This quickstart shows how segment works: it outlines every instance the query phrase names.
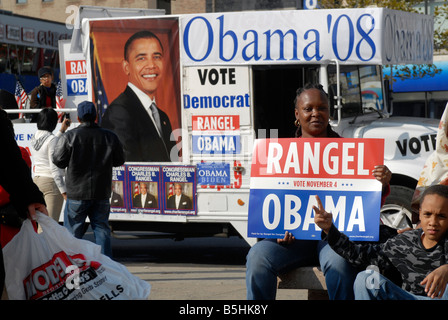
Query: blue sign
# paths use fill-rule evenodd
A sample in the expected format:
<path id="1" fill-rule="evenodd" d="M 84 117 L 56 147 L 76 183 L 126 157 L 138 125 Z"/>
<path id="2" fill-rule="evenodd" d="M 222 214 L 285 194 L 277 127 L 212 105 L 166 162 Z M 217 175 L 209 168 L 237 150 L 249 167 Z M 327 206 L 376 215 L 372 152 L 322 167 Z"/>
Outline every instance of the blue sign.
<path id="1" fill-rule="evenodd" d="M 196 192 L 196 187 L 197 183 L 196 176 L 196 166 L 162 166 L 162 187 L 164 191 L 164 214 L 187 215 L 195 215 L 197 206 L 196 199 L 197 199 Z"/>
<path id="2" fill-rule="evenodd" d="M 192 148 L 194 154 L 239 154 L 241 151 L 241 144 L 239 135 L 192 135 Z"/>
<path id="3" fill-rule="evenodd" d="M 197 163 L 197 177 L 199 185 L 230 185 L 230 164 L 226 163 Z"/>
<path id="4" fill-rule="evenodd" d="M 128 177 L 128 197 L 127 201 L 128 205 L 128 212 L 132 213 L 147 214 L 160 214 L 162 209 L 163 195 L 160 182 L 161 168 L 160 166 L 139 165 L 127 165 Z"/>
<path id="5" fill-rule="evenodd" d="M 112 213 L 127 213 L 127 204 L 128 198 L 126 195 L 127 184 L 126 173 L 126 169 L 124 165 L 119 167 L 114 167 L 112 173 L 112 193 L 110 201 L 111 206 L 110 211 Z"/>
<path id="6" fill-rule="evenodd" d="M 379 228 L 368 228 L 368 226 L 378 226 L 381 196 L 381 192 L 373 191 L 355 192 L 319 190 L 287 190 L 258 189 L 250 191 L 250 212 L 248 224 L 248 236 L 263 238 L 283 238 L 286 230 L 300 239 L 320 239 L 321 231 L 314 222 L 314 213 L 313 206 L 317 207 L 316 194 L 320 198 L 326 211 L 333 213 L 333 221 L 338 230 L 348 235 L 352 240 L 369 241 L 375 241 L 379 239 Z"/>
<path id="7" fill-rule="evenodd" d="M 320 239 L 321 231 L 314 221 L 315 213 L 313 207 L 318 207 L 317 198 L 319 197 L 325 210 L 332 213 L 334 225 L 342 232 L 353 240 L 362 241 L 377 241 L 379 236 L 380 212 L 382 185 L 371 173 L 374 167 L 383 163 L 384 157 L 384 139 L 357 139 L 351 138 L 339 139 L 317 138 L 283 138 L 281 139 L 259 139 L 255 141 L 251 170 L 248 218 L 248 236 L 260 238 L 283 238 L 287 230 L 297 239 Z"/>
<path id="8" fill-rule="evenodd" d="M 87 79 L 85 78 L 80 78 L 78 79 L 68 79 L 67 82 L 67 95 L 69 96 L 86 95 L 88 94 Z"/>

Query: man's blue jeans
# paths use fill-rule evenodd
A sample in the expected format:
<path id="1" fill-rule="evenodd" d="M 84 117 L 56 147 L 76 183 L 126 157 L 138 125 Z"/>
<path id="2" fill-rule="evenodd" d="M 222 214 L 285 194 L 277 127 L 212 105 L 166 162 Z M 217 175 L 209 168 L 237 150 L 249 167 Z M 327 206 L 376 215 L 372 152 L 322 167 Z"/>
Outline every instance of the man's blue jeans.
<path id="1" fill-rule="evenodd" d="M 109 224 L 110 204 L 109 199 L 99 200 L 77 200 L 67 199 L 64 214 L 64 225 L 75 237 L 80 239 L 83 237 L 86 230 L 85 223 L 86 218 L 88 217 L 94 233 L 95 243 L 101 246 L 101 252 L 107 256 L 112 257 L 111 240 L 111 236 Z"/>
<path id="2" fill-rule="evenodd" d="M 277 276 L 298 267 L 307 266 L 320 265 L 325 276 L 328 293 L 330 299 L 339 300 L 354 300 L 353 285 L 357 273 L 357 269 L 352 266 L 343 258 L 334 252 L 330 247 L 327 242 L 315 240 L 297 240 L 289 245 L 279 245 L 275 239 L 265 239 L 253 245 L 248 254 L 246 260 L 246 281 L 247 299 L 252 300 L 272 300 L 276 298 L 277 282 Z"/>
<path id="3" fill-rule="evenodd" d="M 355 298 L 357 300 L 438 300 L 425 296 L 421 296 L 413 294 L 404 290 L 376 271 L 370 270 L 365 270 L 367 271 L 360 272 L 356 278 L 354 286 Z M 448 300 L 448 287 L 447 287 L 441 299 L 440 300 Z"/>

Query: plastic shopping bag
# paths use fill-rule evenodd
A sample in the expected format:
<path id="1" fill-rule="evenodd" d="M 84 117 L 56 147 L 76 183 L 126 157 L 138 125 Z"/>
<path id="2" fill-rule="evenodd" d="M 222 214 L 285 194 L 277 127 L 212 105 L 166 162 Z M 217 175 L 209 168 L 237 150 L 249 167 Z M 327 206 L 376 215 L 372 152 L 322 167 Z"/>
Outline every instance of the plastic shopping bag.
<path id="1" fill-rule="evenodd" d="M 37 217 L 43 231 L 39 234 L 35 232 L 29 219 L 25 220 L 20 231 L 3 249 L 4 260 L 6 275 L 5 284 L 10 300 L 110 300 L 147 299 L 151 288 L 150 284 L 133 275 L 122 265 L 101 254 L 101 247 L 90 241 L 78 239 L 71 235 L 68 230 L 46 215 L 38 212 Z"/>

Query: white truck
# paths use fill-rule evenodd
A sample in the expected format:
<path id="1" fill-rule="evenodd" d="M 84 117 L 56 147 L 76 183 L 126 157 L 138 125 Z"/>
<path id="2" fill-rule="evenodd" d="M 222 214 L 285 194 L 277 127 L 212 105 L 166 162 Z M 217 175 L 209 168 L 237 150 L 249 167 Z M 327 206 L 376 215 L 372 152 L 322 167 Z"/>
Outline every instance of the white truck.
<path id="1" fill-rule="evenodd" d="M 79 17 L 79 29 L 70 42 L 60 41 L 61 73 L 66 108 L 73 111 L 77 103 L 87 99 L 96 102 L 101 116 L 110 104 L 125 88 L 128 80 L 122 69 L 123 45 L 127 38 L 138 30 L 148 29 L 159 35 L 164 47 L 165 72 L 168 79 L 158 91 L 156 100 L 170 105 L 165 111 L 170 118 L 179 153 L 174 151 L 173 162 L 165 163 L 142 162 L 126 164 L 123 185 L 118 185 L 123 197 L 128 199 L 126 207 L 111 213 L 110 222 L 113 230 L 159 231 L 180 238 L 189 236 L 240 235 L 251 245 L 257 240 L 247 237 L 247 224 L 252 148 L 255 139 L 270 137 L 292 137 L 294 133 L 294 91 L 308 82 L 320 82 L 329 94 L 331 105 L 331 124 L 343 137 L 383 138 L 385 142 L 385 163 L 393 173 L 390 195 L 383 209 L 384 219 L 397 226 L 405 226 L 409 220 L 410 201 L 421 170 L 428 155 L 434 150 L 438 121 L 433 119 L 392 117 L 389 87 L 382 79 L 382 65 L 432 63 L 433 18 L 429 16 L 380 8 L 367 9 L 268 11 L 211 13 L 171 16 L 92 18 Z M 135 191 L 135 183 L 127 166 L 157 166 L 162 174 L 166 168 L 193 168 L 196 176 L 184 182 L 190 186 L 188 192 L 194 203 L 193 211 L 168 212 L 166 205 L 170 185 L 160 177 L 152 191 L 158 195 L 160 210 L 151 213 L 132 209 L 131 201 Z M 36 129 L 34 123 L 16 124 L 15 129 L 19 144 L 27 146 L 29 138 Z"/>

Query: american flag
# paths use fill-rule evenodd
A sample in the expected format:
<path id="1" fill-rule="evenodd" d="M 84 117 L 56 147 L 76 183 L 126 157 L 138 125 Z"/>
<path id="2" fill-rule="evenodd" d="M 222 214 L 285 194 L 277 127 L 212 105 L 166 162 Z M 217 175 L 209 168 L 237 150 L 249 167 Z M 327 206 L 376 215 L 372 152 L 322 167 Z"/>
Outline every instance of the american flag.
<path id="1" fill-rule="evenodd" d="M 28 96 L 25 91 L 23 87 L 19 81 L 16 82 L 15 96 L 17 104 L 19 109 L 24 109 L 27 101 L 28 100 Z M 22 118 L 23 116 L 22 112 L 20 115 L 19 113 L 19 118 Z"/>
<path id="2" fill-rule="evenodd" d="M 174 195 L 174 184 L 172 183 L 170 183 L 168 193 L 168 198 L 169 198 Z"/>
<path id="3" fill-rule="evenodd" d="M 62 103 L 64 99 L 63 97 L 63 93 L 62 88 L 61 81 L 59 80 L 56 91 L 56 102 L 57 108 L 62 109 L 63 107 Z"/>
<path id="4" fill-rule="evenodd" d="M 140 194 L 139 182 L 135 182 L 134 188 L 134 192 L 133 197 L 135 197 Z"/>
<path id="5" fill-rule="evenodd" d="M 63 94 L 62 87 L 60 79 L 57 85 L 55 98 L 56 102 L 56 108 L 61 109 L 63 108 Z M 59 119 L 62 117 L 63 113 L 58 113 L 58 117 Z"/>

